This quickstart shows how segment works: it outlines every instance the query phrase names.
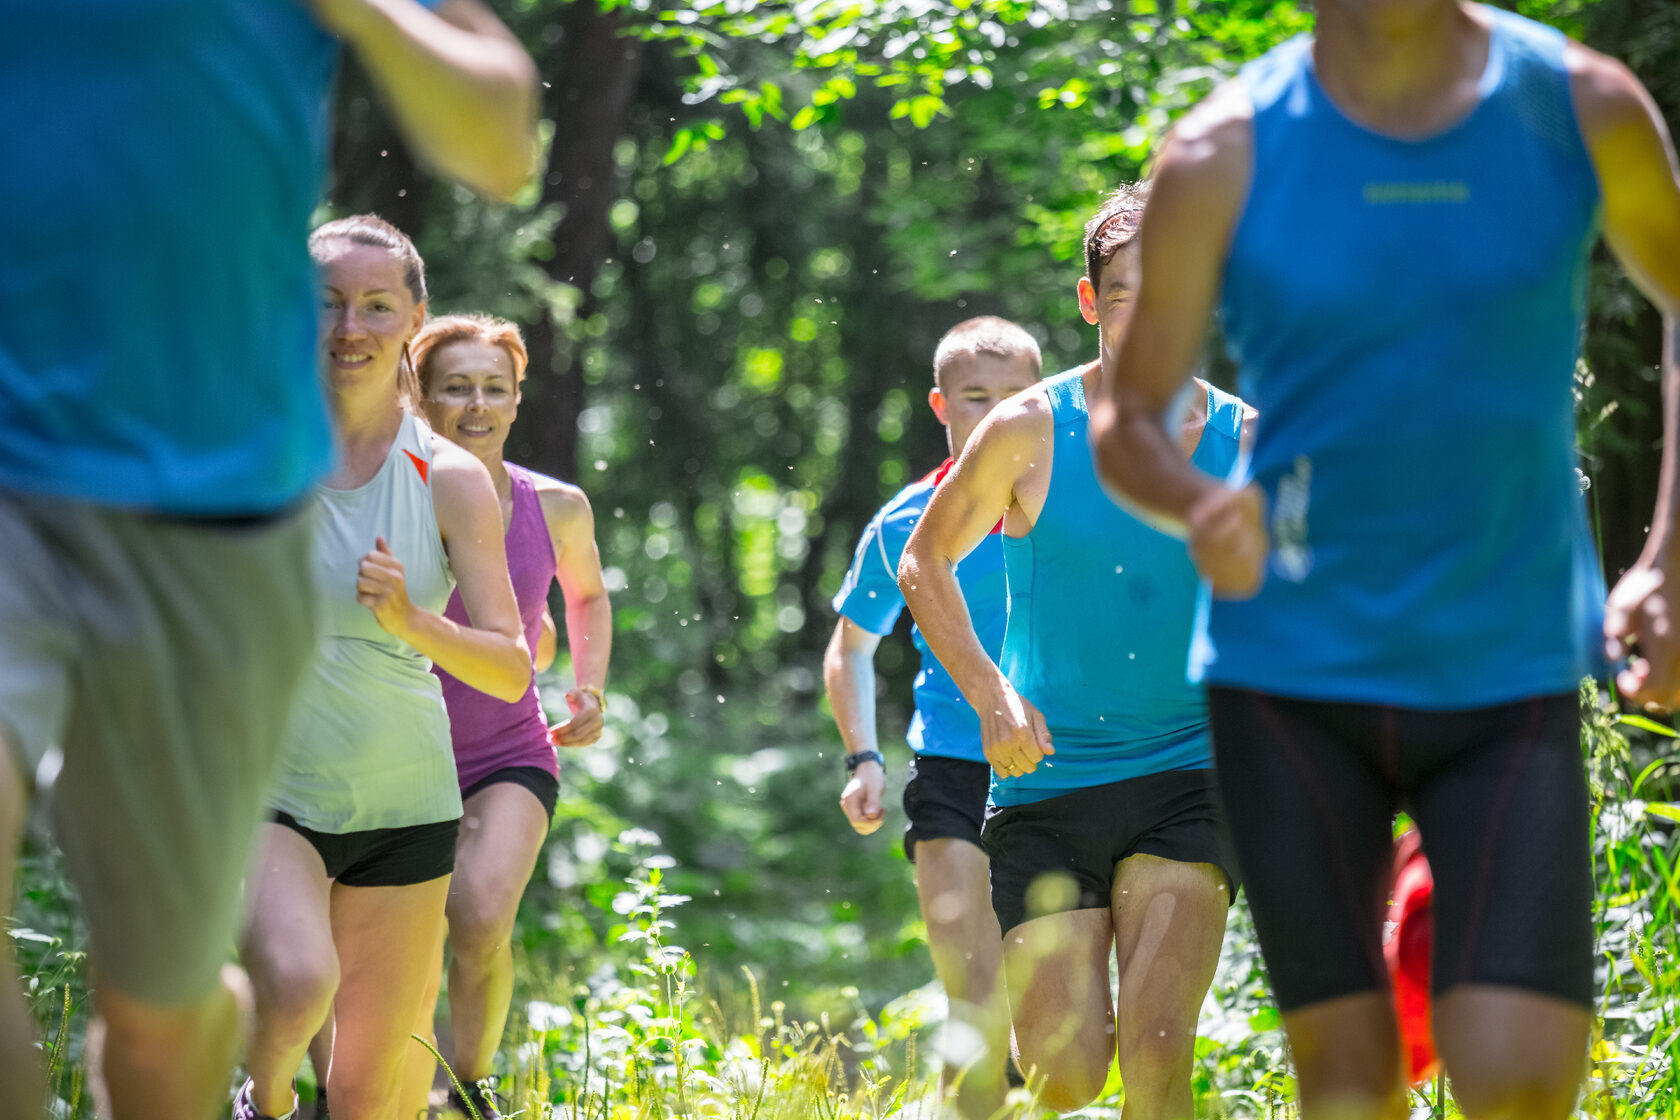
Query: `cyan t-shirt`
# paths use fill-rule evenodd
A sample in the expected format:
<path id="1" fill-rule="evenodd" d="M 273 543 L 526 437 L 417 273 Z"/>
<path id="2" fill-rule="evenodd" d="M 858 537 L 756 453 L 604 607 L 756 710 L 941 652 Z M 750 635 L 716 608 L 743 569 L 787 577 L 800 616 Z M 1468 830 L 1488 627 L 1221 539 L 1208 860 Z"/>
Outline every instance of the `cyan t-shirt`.
<path id="1" fill-rule="evenodd" d="M 316 282 L 306 248 L 309 221 L 324 179 L 336 42 L 318 27 L 303 0 L 13 0 L 0 8 L 0 131 L 7 149 L 0 167 L 0 488 L 184 515 L 263 513 L 297 501 L 329 463 L 331 443 L 316 361 Z"/>
<path id="2" fill-rule="evenodd" d="M 874 516 L 863 534 L 841 590 L 834 599 L 835 610 L 864 629 L 883 636 L 891 632 L 905 604 L 897 583 L 897 570 L 904 547 L 940 481 L 952 466 L 949 460 L 937 470 L 899 492 Z M 921 656 L 921 668 L 914 682 L 915 711 L 906 739 L 918 754 L 984 762 L 978 717 L 928 647 L 918 627 L 912 627 L 912 640 Z M 1008 607 L 1000 532 L 994 530 L 956 567 L 957 578 L 980 642 L 994 662 L 1001 653 Z"/>

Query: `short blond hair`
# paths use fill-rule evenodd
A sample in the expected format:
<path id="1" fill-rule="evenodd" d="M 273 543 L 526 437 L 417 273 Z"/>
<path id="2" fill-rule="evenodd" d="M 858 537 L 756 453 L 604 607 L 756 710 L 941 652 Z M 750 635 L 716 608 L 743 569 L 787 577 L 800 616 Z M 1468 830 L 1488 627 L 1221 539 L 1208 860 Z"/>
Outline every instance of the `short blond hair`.
<path id="1" fill-rule="evenodd" d="M 428 322 L 413 340 L 411 350 L 422 394 L 428 393 L 430 388 L 432 358 L 441 347 L 460 342 L 478 342 L 499 347 L 509 355 L 517 383 L 524 379 L 528 364 L 528 353 L 519 328 L 512 322 L 485 314 L 472 313 L 441 316 Z"/>
<path id="2" fill-rule="evenodd" d="M 1024 358 L 1030 360 L 1036 375 L 1041 369 L 1042 359 L 1039 345 L 1030 333 L 1014 322 L 995 316 L 979 316 L 959 323 L 948 330 L 937 345 L 933 361 L 933 370 L 936 383 L 940 383 L 949 364 L 958 358 L 981 355 L 1003 358 Z"/>

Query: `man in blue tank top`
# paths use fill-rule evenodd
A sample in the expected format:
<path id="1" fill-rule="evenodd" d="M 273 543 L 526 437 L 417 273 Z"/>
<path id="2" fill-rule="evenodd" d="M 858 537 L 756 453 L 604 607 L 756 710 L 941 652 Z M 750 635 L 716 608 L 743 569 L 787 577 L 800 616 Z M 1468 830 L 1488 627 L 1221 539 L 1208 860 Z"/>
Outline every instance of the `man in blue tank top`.
<path id="1" fill-rule="evenodd" d="M 238 977 L 223 970 L 237 915 L 240 884 L 297 680 L 314 647 L 307 525 L 298 507 L 332 455 L 315 347 L 318 293 L 305 242 L 327 161 L 330 87 L 340 42 L 348 43 L 379 85 L 420 156 L 481 189 L 508 196 L 526 177 L 534 142 L 535 73 L 521 46 L 476 0 L 20 0 L 0 13 L 0 126 L 9 150 L 0 174 L 0 899 L 8 899 L 26 798 L 51 779 L 55 831 L 88 919 L 104 1056 L 92 1062 L 110 1116 L 200 1119 L 226 1103 L 227 1072 L 242 1036 Z M 45 1085 L 8 938 L 0 948 L 0 1117 L 39 1115 Z"/>
<path id="2" fill-rule="evenodd" d="M 1578 680 L 1594 669 L 1600 628 L 1615 656 L 1633 639 L 1641 655 L 1620 678 L 1634 700 L 1674 703 L 1677 637 L 1666 627 L 1675 487 L 1674 410 L 1680 398 L 1672 325 L 1680 304 L 1680 192 L 1670 140 L 1648 96 L 1622 65 L 1506 11 L 1445 0 L 1321 0 L 1316 34 L 1281 45 L 1181 120 L 1162 152 L 1142 235 L 1145 250 L 1138 310 L 1123 343 L 1110 354 L 1092 429 L 1104 475 L 1136 503 L 1182 525 L 1214 595 L 1197 661 L 1207 677 L 1218 766 L 1257 929 L 1297 1064 L 1303 1117 L 1397 1118 L 1406 1112 L 1395 1017 L 1380 946 L 1392 816 L 1402 808 L 1416 820 L 1435 876 L 1434 1038 L 1466 1117 L 1563 1118 L 1573 1107 L 1591 1025 L 1593 978 L 1588 802 L 1579 753 Z M 1669 447 L 1647 551 L 1611 597 L 1607 619 L 1576 478 L 1572 385 L 1584 310 L 1585 262 L 1601 217 L 1612 248 L 1669 319 L 1665 370 Z M 1249 483 L 1234 487 L 1185 467 L 1160 421 L 1195 360 L 1216 305 L 1260 421 Z"/>
<path id="3" fill-rule="evenodd" d="M 1021 1068 L 1041 1084 L 1041 1103 L 1060 1111 L 1080 1108 L 1099 1094 L 1117 1054 L 1129 1116 L 1190 1116 L 1190 1073 L 1198 1012 L 1216 967 L 1229 902 L 1237 885 L 1211 775 L 1205 699 L 1183 676 L 1200 582 L 1183 544 L 1116 509 L 1097 485 L 1088 450 L 1085 396 L 1100 372 L 1094 361 L 1006 401 L 982 423 L 912 535 L 899 568 L 900 585 L 926 641 L 979 715 L 982 743 L 994 777 L 982 841 L 990 860 L 992 902 L 1003 932 L 1006 985 Z M 1086 228 L 1087 273 L 1078 286 L 1080 311 L 1106 341 L 1125 331 L 1135 289 L 1141 189 L 1119 190 Z M 1009 600 L 1002 653 L 989 652 L 964 610 L 955 571 L 1002 515 Z M 1227 471 L 1238 457 L 1244 411 L 1240 400 L 1198 384 L 1175 451 L 1213 474 Z M 1010 1031 L 1000 1003 L 983 1022 L 988 1057 L 972 1075 L 994 1091 Z M 1118 952 L 1120 1013 L 1110 997 L 1109 960 Z M 964 1109 L 971 1118 L 989 1115 L 995 1098 Z"/>
<path id="4" fill-rule="evenodd" d="M 946 333 L 936 348 L 929 404 L 946 428 L 950 456 L 938 469 L 894 495 L 868 524 L 834 606 L 840 617 L 823 662 L 828 699 L 847 750 L 848 781 L 840 801 L 854 830 L 869 835 L 883 824 L 884 759 L 876 744 L 874 655 L 881 638 L 891 632 L 904 604 L 896 579 L 902 550 L 929 500 L 982 419 L 1003 400 L 1039 382 L 1041 363 L 1037 342 L 1020 326 L 994 316 L 962 321 Z M 976 715 L 914 627 L 911 636 L 922 660 L 914 685 L 915 711 L 906 737 L 914 754 L 903 795 L 906 857 L 916 866 L 916 886 L 935 969 L 949 1001 L 951 1021 L 975 1026 L 998 985 L 1002 941 L 989 896 L 987 860 L 979 844 L 990 779 Z M 958 575 L 962 598 L 983 647 L 995 658 L 1003 645 L 1007 600 L 1000 535 L 997 528 L 965 559 Z M 970 1063 L 962 1031 L 949 1031 L 940 1046 L 948 1075 Z"/>

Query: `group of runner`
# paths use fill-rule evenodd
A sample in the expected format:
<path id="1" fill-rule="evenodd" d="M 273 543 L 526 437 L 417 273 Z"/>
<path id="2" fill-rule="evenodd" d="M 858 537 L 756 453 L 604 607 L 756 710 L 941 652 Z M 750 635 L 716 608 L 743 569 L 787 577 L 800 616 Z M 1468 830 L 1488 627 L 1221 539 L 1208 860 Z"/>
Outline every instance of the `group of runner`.
<path id="1" fill-rule="evenodd" d="M 1409 1086 L 1382 943 L 1397 811 L 1415 819 L 1434 874 L 1433 1035 L 1462 1112 L 1473 1119 L 1567 1117 L 1583 1076 L 1593 997 L 1590 844 L 1577 686 L 1612 663 L 1624 699 L 1670 707 L 1680 696 L 1667 578 L 1672 573 L 1680 300 L 1680 167 L 1652 100 L 1623 65 L 1516 15 L 1455 0 L 1320 0 L 1315 31 L 1256 60 L 1178 123 L 1158 156 L 1151 187 L 1120 189 L 1087 224 L 1079 309 L 1098 329 L 1100 359 L 1037 384 L 1040 354 L 1027 332 L 998 318 L 961 322 L 938 345 L 930 403 L 948 430 L 952 460 L 893 498 L 868 526 L 835 606 L 841 617 L 824 663 L 830 701 L 849 753 L 842 809 L 860 833 L 880 828 L 884 762 L 874 730 L 872 651 L 907 603 L 922 653 L 903 810 L 934 966 L 951 1000 L 943 1056 L 962 1116 L 992 1116 L 1015 1066 L 1051 1109 L 1076 1109 L 1099 1094 L 1117 1058 L 1129 1117 L 1190 1117 L 1194 1034 L 1237 883 L 1246 889 L 1309 1120 L 1400 1120 Z M 1645 551 L 1606 600 L 1576 475 L 1572 383 L 1583 323 L 1586 262 L 1600 222 L 1612 250 L 1665 316 L 1665 445 L 1658 504 Z M 1191 377 L 1216 309 L 1238 370 L 1242 401 Z"/>
<path id="2" fill-rule="evenodd" d="M 853 773 L 842 804 L 864 832 L 883 822 L 870 655 L 904 598 L 924 644 L 906 840 L 956 1029 L 946 1047 L 961 1112 L 989 1115 L 1016 1067 L 1060 1110 L 1092 1098 L 1118 1055 L 1130 1117 L 1189 1117 L 1193 1033 L 1237 883 L 1247 890 L 1310 1120 L 1403 1117 L 1406 1090 L 1380 941 L 1393 812 L 1417 819 L 1436 879 L 1435 1039 L 1467 1117 L 1564 1117 L 1574 1101 L 1591 1021 L 1590 872 L 1574 688 L 1609 656 L 1628 700 L 1673 705 L 1680 683 L 1667 580 L 1674 560 L 1680 197 L 1673 146 L 1649 97 L 1622 65 L 1517 16 L 1455 0 L 1319 0 L 1316 33 L 1276 48 L 1184 118 L 1161 149 L 1150 195 L 1121 190 L 1091 222 L 1078 306 L 1098 331 L 1100 359 L 1043 382 L 1031 335 L 999 319 L 964 322 L 940 344 L 931 403 L 950 429 L 953 461 L 886 507 L 860 547 L 825 668 Z M 88 915 L 98 1019 L 90 1034 L 103 1109 L 117 1118 L 216 1115 L 255 994 L 239 1117 L 286 1115 L 304 1050 L 314 1049 L 339 1120 L 412 1115 L 430 1078 L 406 1037 L 429 1028 L 448 926 L 454 1063 L 469 1082 L 488 1071 L 512 990 L 508 932 L 556 798 L 553 748 L 598 736 L 611 628 L 586 500 L 501 458 L 527 356 L 512 325 L 471 315 L 427 322 L 424 265 L 405 235 L 367 215 L 307 230 L 327 152 L 325 101 L 340 41 L 366 65 L 417 152 L 444 172 L 505 197 L 530 173 L 537 85 L 529 57 L 479 0 L 155 0 L 35 2 L 0 35 L 0 119 L 11 142 L 0 202 L 0 887 L 8 898 L 27 800 L 50 784 L 55 830 Z M 1585 259 L 1600 222 L 1611 248 L 1665 315 L 1665 449 L 1647 549 L 1604 601 L 1575 479 L 1570 385 L 1581 332 Z M 9 939 L 0 945 L 0 1116 L 35 1116 L 44 1082 Z M 531 684 L 547 587 L 558 577 L 576 675 L 569 722 L 546 728 Z M 1189 377 L 1218 309 L 1249 404 Z M 243 902 L 249 986 L 224 960 Z"/>

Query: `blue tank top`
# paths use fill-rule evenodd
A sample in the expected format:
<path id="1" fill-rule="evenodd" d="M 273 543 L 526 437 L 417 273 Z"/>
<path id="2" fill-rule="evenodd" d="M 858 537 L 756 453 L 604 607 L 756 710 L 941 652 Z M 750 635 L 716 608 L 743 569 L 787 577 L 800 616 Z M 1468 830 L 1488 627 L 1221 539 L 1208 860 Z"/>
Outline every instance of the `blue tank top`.
<path id="1" fill-rule="evenodd" d="M 1367 131 L 1340 114 L 1314 76 L 1309 38 L 1291 40 L 1245 68 L 1241 76 L 1254 105 L 1255 174 L 1226 266 L 1222 315 L 1245 397 L 1260 412 L 1251 473 L 1267 495 L 1273 548 L 1263 588 L 1251 601 L 1214 601 L 1202 658 L 1209 681 L 1296 697 L 1440 709 L 1474 708 L 1576 688 L 1580 677 L 1601 667 L 1594 655 L 1603 595 L 1576 470 L 1572 382 L 1584 317 L 1587 252 L 1596 234 L 1598 184 L 1574 114 L 1560 33 L 1507 13 L 1483 7 L 1493 28 L 1479 104 L 1462 122 L 1431 138 L 1404 142 Z"/>
<path id="2" fill-rule="evenodd" d="M 1073 369 L 1044 382 L 1054 424 L 1051 478 L 1045 503 L 1029 535 L 1003 539 L 1010 609 L 1000 666 L 1015 689 L 1044 714 L 1056 750 L 1029 775 L 993 778 L 991 800 L 999 805 L 1028 803 L 1074 790 L 1160 772 L 1211 766 L 1203 689 L 1187 682 L 1186 664 L 1200 582 L 1183 541 L 1157 531 L 1117 507 L 1097 482 L 1088 441 L 1089 418 L 1080 369 Z M 1202 471 L 1224 478 L 1237 460 L 1243 407 L 1241 400 L 1217 390 L 1208 391 L 1208 420 L 1191 462 Z"/>
<path id="3" fill-rule="evenodd" d="M 953 465 L 949 459 L 940 468 L 900 491 L 876 514 L 862 536 L 843 586 L 834 601 L 835 610 L 866 630 L 879 635 L 889 634 L 905 604 L 895 576 L 903 549 L 938 485 Z M 984 762 L 978 717 L 944 668 L 932 654 L 918 626 L 910 632 L 920 658 L 920 670 L 914 682 L 915 710 L 906 737 L 916 754 Z M 1003 642 L 1007 603 L 1001 532 L 995 529 L 956 567 L 957 578 L 977 636 L 989 657 L 998 659 Z"/>

